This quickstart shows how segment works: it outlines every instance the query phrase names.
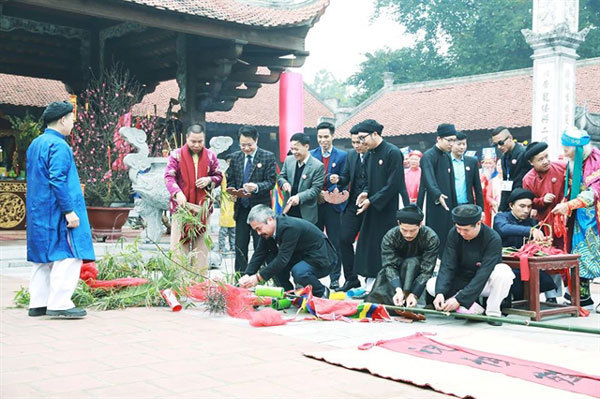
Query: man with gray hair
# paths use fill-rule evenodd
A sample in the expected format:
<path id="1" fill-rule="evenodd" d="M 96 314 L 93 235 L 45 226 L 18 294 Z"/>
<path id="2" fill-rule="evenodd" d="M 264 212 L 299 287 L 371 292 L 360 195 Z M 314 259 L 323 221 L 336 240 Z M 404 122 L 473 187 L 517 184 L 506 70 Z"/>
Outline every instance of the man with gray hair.
<path id="1" fill-rule="evenodd" d="M 285 215 L 276 216 L 270 208 L 261 204 L 253 207 L 249 213 L 247 222 L 260 236 L 258 245 L 245 271 L 245 275 L 240 278 L 239 284 L 246 289 L 273 278 L 276 284 L 282 287 L 287 291 L 294 288 L 290 281 L 290 273 L 296 284 L 303 286 L 311 285 L 313 289 L 313 294 L 318 297 L 329 297 L 329 289 L 318 280 L 329 274 L 337 262 L 336 250 L 325 234 L 313 224 L 305 220 Z"/>

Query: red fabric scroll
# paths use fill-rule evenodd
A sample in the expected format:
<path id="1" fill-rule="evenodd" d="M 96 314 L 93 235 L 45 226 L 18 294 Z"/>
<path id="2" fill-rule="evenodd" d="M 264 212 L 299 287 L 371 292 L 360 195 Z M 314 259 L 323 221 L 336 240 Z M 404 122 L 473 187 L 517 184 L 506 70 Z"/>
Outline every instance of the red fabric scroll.
<path id="1" fill-rule="evenodd" d="M 558 389 L 600 398 L 600 376 L 591 375 L 552 365 L 476 350 L 455 345 L 447 344 L 429 338 L 427 333 L 417 333 L 411 336 L 390 340 L 386 340 L 375 343 L 361 345 L 359 349 L 365 350 L 376 346 L 397 352 L 428 359 L 467 366 L 486 371 L 498 373 Z"/>
<path id="2" fill-rule="evenodd" d="M 80 273 L 80 279 L 84 281 L 90 288 L 103 288 L 107 289 L 112 288 L 118 288 L 130 286 L 136 286 L 146 284 L 149 280 L 142 278 L 135 278 L 133 277 L 121 278 L 110 280 L 97 280 L 98 271 L 95 262 L 87 262 L 82 265 Z"/>

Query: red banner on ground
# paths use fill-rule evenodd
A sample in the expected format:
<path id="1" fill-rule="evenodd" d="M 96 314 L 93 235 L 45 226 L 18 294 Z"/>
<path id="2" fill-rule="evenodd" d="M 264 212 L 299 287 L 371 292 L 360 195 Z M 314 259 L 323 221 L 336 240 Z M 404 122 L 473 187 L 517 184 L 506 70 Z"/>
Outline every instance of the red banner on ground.
<path id="1" fill-rule="evenodd" d="M 509 376 L 559 389 L 600 398 L 600 376 L 590 375 L 552 365 L 501 355 L 443 343 L 430 338 L 424 333 L 417 333 L 411 336 L 390 340 L 380 341 L 374 344 L 364 344 L 358 349 L 367 349 L 376 346 L 393 351 L 428 359 L 463 365 L 491 372 L 500 373 Z"/>

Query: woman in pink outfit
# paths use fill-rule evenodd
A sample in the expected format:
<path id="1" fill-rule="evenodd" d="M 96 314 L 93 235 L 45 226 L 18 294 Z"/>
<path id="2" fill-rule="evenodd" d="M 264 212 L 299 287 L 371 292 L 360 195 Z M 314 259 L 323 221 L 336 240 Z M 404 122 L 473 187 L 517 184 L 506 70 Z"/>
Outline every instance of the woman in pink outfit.
<path id="1" fill-rule="evenodd" d="M 405 177 L 406 185 L 409 197 L 411 203 L 416 203 L 417 201 L 418 194 L 421 176 L 420 160 L 423 154 L 417 150 L 412 150 L 407 157 L 409 168 L 405 170 Z"/>

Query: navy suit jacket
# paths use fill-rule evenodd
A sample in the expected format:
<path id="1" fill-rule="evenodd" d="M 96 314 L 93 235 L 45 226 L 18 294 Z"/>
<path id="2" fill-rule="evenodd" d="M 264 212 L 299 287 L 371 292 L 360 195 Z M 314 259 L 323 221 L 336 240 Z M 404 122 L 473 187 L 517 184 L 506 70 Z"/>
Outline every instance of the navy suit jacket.
<path id="1" fill-rule="evenodd" d="M 326 186 L 328 191 L 333 191 L 337 186 L 339 191 L 343 191 L 346 186 L 339 186 L 330 182 L 329 177 L 333 174 L 341 175 L 344 169 L 347 157 L 347 153 L 332 146 L 328 167 L 325 173 L 327 185 Z M 322 150 L 320 146 L 310 151 L 311 155 L 320 161 L 323 162 Z M 329 204 L 339 213 L 343 212 L 347 204 L 347 201 L 343 203 L 334 205 L 333 204 Z"/>

